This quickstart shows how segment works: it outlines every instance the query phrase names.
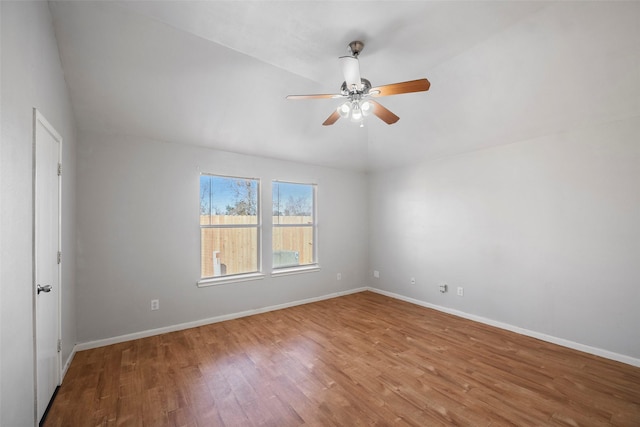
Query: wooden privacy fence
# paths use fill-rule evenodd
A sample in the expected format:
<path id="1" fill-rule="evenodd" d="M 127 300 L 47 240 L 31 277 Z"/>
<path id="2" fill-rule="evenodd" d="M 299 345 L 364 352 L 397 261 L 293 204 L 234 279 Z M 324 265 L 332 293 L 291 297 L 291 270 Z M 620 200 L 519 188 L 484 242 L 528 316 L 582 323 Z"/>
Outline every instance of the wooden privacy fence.
<path id="1" fill-rule="evenodd" d="M 258 271 L 257 251 L 258 239 L 256 228 L 252 227 L 244 227 L 240 228 L 201 228 L 201 277 L 212 277 L 219 274 L 235 274 Z M 310 224 L 313 218 L 309 216 L 282 216 L 273 218 L 281 224 L 300 224 L 300 227 L 273 227 L 272 242 L 273 251 L 293 251 L 298 252 L 298 261 L 300 265 L 313 263 L 313 227 L 304 225 Z M 201 225 L 234 224 L 256 225 L 256 216 L 212 215 L 201 215 Z M 214 255 L 219 263 L 219 267 L 215 268 Z M 269 251 L 268 247 L 263 247 L 263 251 Z"/>

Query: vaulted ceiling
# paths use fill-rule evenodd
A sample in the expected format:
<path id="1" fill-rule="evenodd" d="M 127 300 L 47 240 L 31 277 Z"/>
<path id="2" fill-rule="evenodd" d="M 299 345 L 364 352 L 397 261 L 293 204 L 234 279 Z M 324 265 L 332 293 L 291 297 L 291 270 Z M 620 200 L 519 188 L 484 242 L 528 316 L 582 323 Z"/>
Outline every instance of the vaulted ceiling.
<path id="1" fill-rule="evenodd" d="M 597 123 L 640 115 L 640 2 L 417 1 L 201 1 L 78 2 L 52 1 L 50 5 L 64 71 L 79 129 L 127 135 L 355 170 L 377 170 L 514 142 Z M 336 57 L 346 55 L 348 43 L 354 39 L 366 42 L 360 58 L 361 72 L 374 86 L 426 77 L 432 84 L 430 91 L 380 98 L 380 102 L 402 118 L 391 126 L 372 116 L 362 128 L 344 119 L 329 127 L 320 125 L 339 104 L 338 100 L 287 101 L 287 94 L 336 93 L 343 80 Z"/>

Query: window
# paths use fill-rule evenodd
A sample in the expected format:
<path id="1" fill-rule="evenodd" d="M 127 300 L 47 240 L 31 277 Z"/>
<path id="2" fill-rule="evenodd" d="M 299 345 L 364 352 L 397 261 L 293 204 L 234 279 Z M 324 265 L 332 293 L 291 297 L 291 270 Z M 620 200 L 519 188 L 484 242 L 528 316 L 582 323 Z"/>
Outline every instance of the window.
<path id="1" fill-rule="evenodd" d="M 220 278 L 219 277 L 258 273 L 260 269 L 260 232 L 259 179 L 229 177 L 203 174 L 200 177 L 200 217 L 201 251 L 201 280 Z"/>
<path id="2" fill-rule="evenodd" d="M 316 202 L 316 185 L 274 181 L 272 194 L 273 198 L 273 241 L 272 245 L 273 255 L 273 269 L 279 269 L 315 265 L 317 261 L 316 226 L 315 212 Z"/>

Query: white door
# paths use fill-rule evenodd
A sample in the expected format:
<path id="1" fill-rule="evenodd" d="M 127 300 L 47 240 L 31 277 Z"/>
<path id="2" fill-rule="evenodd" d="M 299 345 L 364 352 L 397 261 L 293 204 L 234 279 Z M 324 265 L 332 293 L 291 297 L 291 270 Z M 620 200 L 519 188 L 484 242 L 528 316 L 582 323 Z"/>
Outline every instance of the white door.
<path id="1" fill-rule="evenodd" d="M 34 109 L 34 297 L 36 360 L 36 402 L 37 420 L 40 421 L 60 381 L 60 354 L 58 350 L 58 344 L 60 337 L 60 296 L 61 270 L 59 261 L 61 213 L 60 202 L 60 169 L 61 137 L 39 112 Z"/>

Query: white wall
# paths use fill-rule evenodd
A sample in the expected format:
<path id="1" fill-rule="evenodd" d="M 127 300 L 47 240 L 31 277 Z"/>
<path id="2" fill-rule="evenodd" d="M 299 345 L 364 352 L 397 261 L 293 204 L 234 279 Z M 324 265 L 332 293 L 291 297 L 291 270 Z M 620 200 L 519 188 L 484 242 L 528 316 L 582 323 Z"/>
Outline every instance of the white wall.
<path id="1" fill-rule="evenodd" d="M 640 309 L 640 162 L 640 117 L 589 127 L 408 167 L 373 174 L 370 185 L 370 270 L 380 270 L 380 280 L 369 279 L 375 287 L 411 298 L 633 358 L 640 358 Z M 440 294 L 437 285 L 442 282 L 449 283 L 449 293 Z M 456 296 L 457 286 L 464 286 L 464 297 Z M 410 276 L 417 277 L 416 285 L 409 285 Z"/>
<path id="2" fill-rule="evenodd" d="M 32 278 L 32 133 L 33 108 L 37 107 L 63 137 L 63 235 L 62 248 L 64 255 L 62 275 L 63 314 L 62 319 L 63 361 L 67 360 L 76 341 L 74 284 L 75 280 L 75 124 L 60 63 L 47 2 L 4 2 L 0 3 L 1 19 L 1 89 L 2 127 L 0 157 L 1 162 L 0 177 L 2 215 L 0 221 L 0 302 L 1 306 L 0 399 L 0 426 L 33 426 L 35 422 L 32 302 L 33 295 Z"/>
<path id="3" fill-rule="evenodd" d="M 366 283 L 367 245 L 366 178 L 364 174 L 308 165 L 235 154 L 203 148 L 101 134 L 80 132 L 78 152 L 78 256 L 77 260 L 78 334 L 80 342 L 97 340 L 315 297 L 362 286 Z M 267 274 L 266 279 L 201 288 L 195 287 L 200 273 L 199 210 L 199 172 L 261 178 L 262 187 L 263 224 L 271 223 L 271 181 L 275 179 L 318 183 L 319 259 L 322 271 L 274 278 Z M 271 229 L 264 225 L 263 263 L 266 274 L 271 264 Z M 150 311 L 151 299 L 160 299 L 160 311 Z M 342 281 L 335 280 L 337 272 L 342 272 Z"/>

